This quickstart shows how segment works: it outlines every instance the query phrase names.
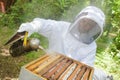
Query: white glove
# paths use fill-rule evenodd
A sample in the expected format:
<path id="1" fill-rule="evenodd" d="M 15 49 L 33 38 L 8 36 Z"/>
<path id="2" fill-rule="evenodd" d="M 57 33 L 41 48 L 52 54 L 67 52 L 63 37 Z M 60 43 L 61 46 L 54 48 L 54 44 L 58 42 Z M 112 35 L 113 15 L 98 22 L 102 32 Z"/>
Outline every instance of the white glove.
<path id="1" fill-rule="evenodd" d="M 36 18 L 31 22 L 29 23 L 24 23 L 20 25 L 19 30 L 16 32 L 20 32 L 27 31 L 28 32 L 28 36 L 29 36 L 33 33 L 35 32 L 39 32 L 39 30 L 40 30 L 42 25 L 41 20 L 42 19 Z"/>
<path id="2" fill-rule="evenodd" d="M 17 32 L 21 32 L 26 31 L 28 32 L 28 38 L 33 32 L 34 34 L 34 27 L 29 23 L 24 23 L 22 24 L 21 24 Z"/>

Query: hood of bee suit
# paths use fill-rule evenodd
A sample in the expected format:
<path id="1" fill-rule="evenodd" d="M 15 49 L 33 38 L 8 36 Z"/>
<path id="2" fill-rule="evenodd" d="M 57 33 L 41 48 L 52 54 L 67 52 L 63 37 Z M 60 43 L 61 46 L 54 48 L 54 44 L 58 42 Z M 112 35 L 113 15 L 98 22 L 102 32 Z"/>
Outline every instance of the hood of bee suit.
<path id="1" fill-rule="evenodd" d="M 70 34 L 78 40 L 83 43 L 88 44 L 92 43 L 94 41 L 101 35 L 103 31 L 103 27 L 105 22 L 105 16 L 103 12 L 103 11 L 96 7 L 92 6 L 89 6 L 87 7 L 82 10 L 81 11 L 75 18 L 73 22 L 74 23 L 71 23 L 69 30 Z M 84 27 L 85 28 L 88 26 L 92 26 L 92 28 L 86 31 L 84 31 Z M 86 25 L 83 25 L 85 26 L 80 25 L 81 23 Z M 87 21 L 84 19 L 88 19 Z"/>

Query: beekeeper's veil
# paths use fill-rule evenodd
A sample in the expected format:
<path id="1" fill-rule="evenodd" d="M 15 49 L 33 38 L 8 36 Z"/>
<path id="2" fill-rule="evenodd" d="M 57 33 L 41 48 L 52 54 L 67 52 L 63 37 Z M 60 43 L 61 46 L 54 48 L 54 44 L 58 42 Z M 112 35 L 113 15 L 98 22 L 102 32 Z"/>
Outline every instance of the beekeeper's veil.
<path id="1" fill-rule="evenodd" d="M 103 31 L 103 27 L 105 22 L 105 16 L 104 14 L 100 9 L 93 6 L 89 6 L 87 7 L 80 12 L 76 17 L 74 21 L 71 25 L 69 31 L 70 29 L 70 32 L 72 35 L 73 36 L 78 40 L 86 44 L 90 44 L 91 43 L 95 40 L 101 35 Z M 91 28 L 88 27 L 90 26 Z M 90 30 L 85 30 L 88 29 Z"/>

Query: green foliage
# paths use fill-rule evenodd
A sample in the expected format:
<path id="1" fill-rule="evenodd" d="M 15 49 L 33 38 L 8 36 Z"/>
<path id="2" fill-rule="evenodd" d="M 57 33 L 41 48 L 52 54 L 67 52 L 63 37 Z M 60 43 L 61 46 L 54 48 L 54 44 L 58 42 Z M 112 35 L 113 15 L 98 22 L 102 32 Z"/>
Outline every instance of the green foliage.
<path id="1" fill-rule="evenodd" d="M 116 46 L 119 51 L 120 49 L 120 33 L 114 38 L 113 42 Z"/>
<path id="2" fill-rule="evenodd" d="M 78 0 L 56 0 L 56 3 L 55 1 L 54 5 L 59 8 L 62 13 L 66 11 L 64 10 L 67 10 L 69 7 L 78 2 Z"/>
<path id="3" fill-rule="evenodd" d="M 17 0 L 17 1 L 14 6 L 13 6 L 8 10 L 7 14 L 0 14 L 0 19 L 1 17 L 0 21 L 0 25 L 1 23 L 0 27 L 6 26 L 10 28 L 18 28 L 20 24 L 24 22 L 33 20 L 33 18 L 37 17 L 46 18 L 55 19 L 59 18 L 62 13 L 62 12 L 59 11 L 61 10 L 54 5 L 54 1 L 52 0 L 34 0 L 31 2 L 29 2 L 25 0 L 26 1 Z"/>
<path id="4" fill-rule="evenodd" d="M 72 22 L 78 13 L 85 7 L 89 5 L 89 1 L 87 0 L 82 1 L 84 0 L 71 0 L 73 1 L 69 0 L 70 2 L 75 1 L 72 3 L 75 3 L 69 6 L 68 4 L 69 8 L 64 10 L 60 19 L 61 20 Z"/>
<path id="5" fill-rule="evenodd" d="M 115 80 L 120 80 L 119 71 L 120 73 L 120 67 L 119 69 L 120 63 L 120 52 L 119 48 L 120 44 L 119 45 L 120 41 L 119 31 L 120 21 L 119 23 L 120 19 L 120 10 L 119 8 L 120 4 L 120 0 L 91 0 L 89 1 L 94 1 L 93 4 L 95 3 L 95 5 L 101 8 L 104 12 L 106 17 L 106 21 L 104 29 L 104 32 L 100 39 L 97 40 L 97 45 L 98 45 L 96 58 L 95 62 L 95 66 L 99 68 L 101 68 L 107 72 L 108 73 L 112 75 L 113 75 L 114 79 Z M 114 34 L 115 35 L 110 35 L 110 34 Z"/>
<path id="6" fill-rule="evenodd" d="M 109 10 L 111 13 L 107 12 L 109 16 L 109 21 L 107 25 L 108 25 L 107 27 L 109 28 L 109 26 L 110 23 L 111 25 L 110 26 L 113 26 L 111 27 L 110 27 L 111 29 L 111 31 L 110 32 L 115 34 L 117 35 L 112 37 L 111 35 L 112 38 L 111 43 L 109 49 L 109 50 L 111 54 L 114 58 L 115 59 L 116 59 L 120 58 L 118 55 L 120 55 L 119 51 L 120 49 L 120 28 L 119 30 L 120 26 L 119 28 L 120 24 L 120 21 L 119 23 L 120 19 L 120 14 L 119 16 L 120 12 L 120 8 L 119 10 L 120 2 L 119 0 L 107 0 L 106 7 L 107 5 L 107 7 Z M 110 7 L 112 8 L 108 8 L 109 7 Z"/>
<path id="7" fill-rule="evenodd" d="M 119 34 L 119 30 L 120 22 L 119 21 L 120 17 L 119 13 L 120 15 L 120 9 L 118 8 L 120 5 L 120 1 L 118 0 L 107 0 L 102 4 L 104 5 L 100 8 L 103 8 L 104 13 L 105 11 L 106 18 L 106 22 L 103 35 L 102 34 L 101 40 L 100 38 L 98 42 L 101 42 L 108 43 L 110 46 L 111 51 L 114 51 L 115 53 L 115 50 L 118 50 L 120 45 L 119 42 L 120 39 L 119 36 L 120 38 Z M 118 35 L 117 36 L 113 36 L 109 34 L 111 33 L 114 34 Z M 105 0 L 101 0 L 103 1 Z M 113 46 L 114 44 L 114 48 Z"/>
<path id="8" fill-rule="evenodd" d="M 0 27 L 2 27 L 6 26 L 10 28 L 14 28 L 17 27 L 20 23 L 21 21 L 22 23 L 22 18 L 19 16 L 23 14 L 17 14 L 22 12 L 18 12 L 20 11 L 18 7 L 18 10 L 17 7 L 13 7 L 14 11 L 11 11 L 13 12 L 9 14 L 5 14 L 1 16 L 0 23 L 1 24 Z"/>
<path id="9" fill-rule="evenodd" d="M 41 50 L 37 50 L 39 51 L 34 51 L 28 52 L 25 56 L 25 57 L 27 61 L 27 64 L 29 60 L 30 61 L 35 60 L 35 59 L 40 57 L 45 54 L 45 52 Z"/>
<path id="10" fill-rule="evenodd" d="M 113 27 L 119 28 L 120 24 L 119 21 L 120 17 L 119 13 L 120 15 L 120 8 L 119 10 L 120 2 L 119 0 L 113 0 L 112 5 L 113 5 L 112 8 L 112 18 L 113 20 L 112 21 Z"/>
<path id="11" fill-rule="evenodd" d="M 51 19 L 55 18 L 55 19 L 60 16 L 56 15 L 60 13 L 57 13 L 57 10 L 59 10 L 55 8 L 53 4 L 53 0 L 35 0 L 33 1 L 31 2 L 33 3 L 30 3 L 26 5 L 25 4 L 24 13 L 25 13 L 24 16 L 25 21 L 30 21 L 34 18 L 36 17 L 45 18 L 51 18 Z"/>
<path id="12" fill-rule="evenodd" d="M 22 21 L 23 23 L 23 18 L 21 17 L 23 14 L 23 8 L 24 4 L 20 6 L 19 7 L 17 2 L 14 7 L 13 5 L 11 8 L 12 9 L 9 9 L 7 13 L 2 15 L 0 21 L 0 25 L 1 23 L 0 27 L 6 26 L 10 28 L 13 28 L 18 27 L 18 24 L 19 26 Z"/>

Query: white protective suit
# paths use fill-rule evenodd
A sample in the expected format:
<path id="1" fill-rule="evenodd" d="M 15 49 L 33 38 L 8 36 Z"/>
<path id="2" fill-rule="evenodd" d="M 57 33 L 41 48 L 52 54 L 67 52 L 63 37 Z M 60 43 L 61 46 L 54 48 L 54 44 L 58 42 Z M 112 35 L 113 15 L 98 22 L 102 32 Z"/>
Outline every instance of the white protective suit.
<path id="1" fill-rule="evenodd" d="M 90 66 L 93 66 L 94 64 L 95 57 L 96 53 L 96 46 L 97 48 L 95 41 L 102 33 L 103 31 L 103 26 L 105 21 L 105 17 L 103 12 L 99 9 L 93 6 L 88 6 L 79 13 L 76 17 L 73 23 L 62 21 L 49 20 L 39 18 L 35 18 L 32 22 L 28 23 L 23 23 L 20 27 L 18 31 L 18 32 L 27 31 L 29 31 L 28 32 L 30 36 L 33 32 L 37 32 L 42 35 L 48 38 L 49 42 L 49 50 L 52 51 L 58 52 L 65 55 L 70 57 L 74 59 L 84 63 Z M 80 33 L 78 29 L 78 25 L 79 21 L 80 20 L 84 18 L 87 18 L 92 20 L 96 22 L 98 24 L 95 27 L 88 32 L 84 33 Z M 93 80 L 106 80 L 102 78 L 101 78 L 97 78 Z M 100 76 L 100 75 L 101 74 L 97 75 Z"/>

